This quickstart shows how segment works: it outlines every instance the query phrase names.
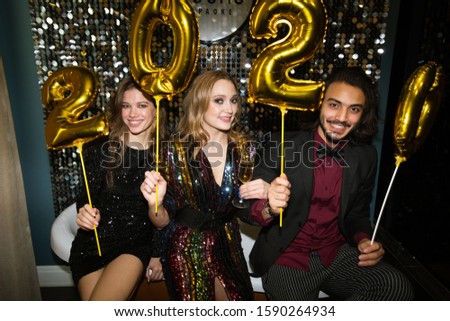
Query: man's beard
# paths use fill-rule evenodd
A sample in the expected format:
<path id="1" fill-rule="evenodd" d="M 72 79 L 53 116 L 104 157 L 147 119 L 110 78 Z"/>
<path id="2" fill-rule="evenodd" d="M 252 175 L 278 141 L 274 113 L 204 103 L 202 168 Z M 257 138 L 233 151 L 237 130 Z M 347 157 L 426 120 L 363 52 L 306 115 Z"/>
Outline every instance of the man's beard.
<path id="1" fill-rule="evenodd" d="M 319 125 L 324 135 L 326 142 L 327 143 L 332 146 L 334 146 L 340 142 L 344 140 L 348 140 L 347 138 L 353 130 L 353 129 L 348 132 L 347 134 L 340 138 L 336 138 L 332 136 L 331 131 L 326 131 L 324 124 L 325 123 L 321 121 L 320 120 Z M 338 122 L 344 125 L 345 127 L 349 127 L 347 123 Z"/>

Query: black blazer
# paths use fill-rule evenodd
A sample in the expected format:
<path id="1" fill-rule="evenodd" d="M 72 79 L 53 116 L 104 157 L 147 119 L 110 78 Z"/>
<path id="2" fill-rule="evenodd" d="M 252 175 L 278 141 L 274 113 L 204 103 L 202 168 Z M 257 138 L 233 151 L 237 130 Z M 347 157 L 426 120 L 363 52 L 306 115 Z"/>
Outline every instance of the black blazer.
<path id="1" fill-rule="evenodd" d="M 250 260 L 256 275 L 263 275 L 294 239 L 308 218 L 313 186 L 313 171 L 314 147 L 313 132 L 298 131 L 285 133 L 284 143 L 285 159 L 285 165 L 284 172 L 291 183 L 291 195 L 288 206 L 283 212 L 282 228 L 278 219 L 274 219 L 269 226 L 262 228 L 250 254 Z M 343 178 L 342 182 L 341 203 L 338 221 L 339 227 L 341 232 L 350 244 L 354 245 L 353 236 L 359 232 L 372 233 L 372 225 L 370 219 L 370 206 L 377 165 L 377 156 L 376 149 L 369 145 L 357 145 L 349 143 L 345 148 Z M 261 178 L 268 182 L 280 175 L 280 135 L 275 133 L 262 151 L 261 162 L 255 166 L 254 178 Z"/>

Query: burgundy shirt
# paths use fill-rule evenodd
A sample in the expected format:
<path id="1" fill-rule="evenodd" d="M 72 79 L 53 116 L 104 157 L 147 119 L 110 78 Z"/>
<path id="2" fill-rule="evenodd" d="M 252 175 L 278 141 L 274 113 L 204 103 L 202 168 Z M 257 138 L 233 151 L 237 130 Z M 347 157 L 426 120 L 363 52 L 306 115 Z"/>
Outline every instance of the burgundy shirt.
<path id="1" fill-rule="evenodd" d="M 329 267 L 333 261 L 342 244 L 347 243 L 344 237 L 340 232 L 338 224 L 338 216 L 340 205 L 343 167 L 336 162 L 332 157 L 328 156 L 322 159 L 317 159 L 315 154 L 314 179 L 314 183 L 310 209 L 308 218 L 305 224 L 293 241 L 278 258 L 275 263 L 307 271 L 309 270 L 309 260 L 311 252 L 317 252 L 325 266 Z M 252 209 L 252 218 L 262 225 L 267 225 L 271 221 L 264 221 L 260 213 L 266 201 L 262 200 L 255 203 Z M 314 135 L 316 151 L 320 144 L 326 144 L 316 131 Z M 366 236 L 365 234 L 359 234 L 354 236 L 357 241 Z"/>

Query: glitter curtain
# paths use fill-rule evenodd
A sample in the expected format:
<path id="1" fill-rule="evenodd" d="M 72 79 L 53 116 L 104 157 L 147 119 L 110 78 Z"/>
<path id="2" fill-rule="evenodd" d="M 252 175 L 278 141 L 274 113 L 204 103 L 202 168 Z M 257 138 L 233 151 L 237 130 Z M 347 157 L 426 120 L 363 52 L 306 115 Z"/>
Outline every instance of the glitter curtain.
<path id="1" fill-rule="evenodd" d="M 111 94 L 122 77 L 129 72 L 128 39 L 133 13 L 139 2 L 138 0 L 110 1 L 103 0 L 93 1 L 79 0 L 65 1 L 29 0 L 35 55 L 40 88 L 52 73 L 65 66 L 84 66 L 92 70 L 97 76 L 99 83 L 97 103 L 86 112 L 86 117 L 102 112 Z M 307 63 L 291 71 L 291 77 L 300 79 L 323 80 L 335 66 L 363 66 L 374 81 L 378 81 L 381 75 L 380 61 L 384 50 L 389 4 L 389 0 L 326 0 L 325 3 L 328 15 L 328 28 L 325 40 L 319 52 Z M 280 122 L 279 109 L 259 104 L 250 104 L 246 103 L 247 93 L 248 75 L 252 62 L 261 50 L 275 40 L 255 40 L 251 38 L 247 21 L 232 35 L 220 41 L 209 43 L 201 42 L 197 72 L 219 68 L 225 70 L 234 76 L 240 86 L 240 93 L 243 99 L 242 123 L 244 131 L 254 136 L 279 130 Z M 73 202 L 79 191 L 82 178 L 79 156 L 75 147 L 54 151 L 49 150 L 53 196 L 56 215 Z M 171 29 L 163 25 L 154 33 L 151 51 L 153 61 L 157 61 L 161 66 L 170 61 L 172 45 Z M 168 117 L 169 128 L 174 129 L 180 117 L 183 94 L 179 94 L 169 102 Z M 300 112 L 290 111 L 286 120 L 286 130 L 297 128 L 304 115 Z M 43 120 L 47 118 L 49 111 L 43 105 Z"/>

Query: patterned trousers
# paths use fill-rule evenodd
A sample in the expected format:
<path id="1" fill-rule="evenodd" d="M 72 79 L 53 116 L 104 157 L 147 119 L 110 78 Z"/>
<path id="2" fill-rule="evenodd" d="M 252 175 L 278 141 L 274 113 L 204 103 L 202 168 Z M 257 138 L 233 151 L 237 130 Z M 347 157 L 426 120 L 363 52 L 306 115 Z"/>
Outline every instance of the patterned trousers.
<path id="1" fill-rule="evenodd" d="M 372 267 L 361 267 L 357 265 L 359 253 L 356 249 L 344 243 L 330 267 L 325 268 L 322 263 L 318 254 L 313 252 L 310 258 L 310 271 L 304 271 L 281 265 L 273 265 L 262 277 L 263 286 L 267 296 L 271 300 L 313 301 L 318 299 L 319 290 L 324 292 L 336 300 L 366 300 L 377 301 L 412 300 L 414 295 L 412 286 L 404 274 L 387 263 L 382 261 Z"/>

